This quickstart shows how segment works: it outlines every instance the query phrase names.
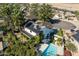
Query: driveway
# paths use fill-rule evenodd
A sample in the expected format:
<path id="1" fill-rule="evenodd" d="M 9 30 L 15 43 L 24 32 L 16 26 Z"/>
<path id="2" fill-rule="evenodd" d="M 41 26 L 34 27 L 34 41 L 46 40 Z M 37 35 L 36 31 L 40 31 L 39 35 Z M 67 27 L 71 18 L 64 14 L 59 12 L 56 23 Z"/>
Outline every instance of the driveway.
<path id="1" fill-rule="evenodd" d="M 78 44 L 79 42 L 79 30 L 75 32 L 78 32 L 72 36 L 77 40 Z"/>
<path id="2" fill-rule="evenodd" d="M 75 29 L 77 27 L 75 25 L 69 22 L 65 21 L 60 21 L 60 22 L 52 24 L 54 28 L 59 29 L 60 28 L 64 28 L 62 29 L 68 30 Z"/>

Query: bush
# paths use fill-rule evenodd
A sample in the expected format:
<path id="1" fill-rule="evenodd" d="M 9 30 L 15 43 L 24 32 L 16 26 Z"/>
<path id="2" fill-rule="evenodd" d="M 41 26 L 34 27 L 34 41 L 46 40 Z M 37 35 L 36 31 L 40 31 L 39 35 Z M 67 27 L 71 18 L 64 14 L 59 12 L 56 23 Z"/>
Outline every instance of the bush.
<path id="1" fill-rule="evenodd" d="M 71 43 L 67 43 L 66 46 L 68 49 L 69 50 L 73 52 L 76 52 L 77 50 L 77 48 L 74 44 L 70 42 Z"/>
<path id="2" fill-rule="evenodd" d="M 63 31 L 64 30 L 60 29 L 57 34 L 60 36 L 63 36 Z"/>
<path id="3" fill-rule="evenodd" d="M 60 47 L 62 44 L 62 39 L 60 38 L 57 39 L 57 43 Z"/>

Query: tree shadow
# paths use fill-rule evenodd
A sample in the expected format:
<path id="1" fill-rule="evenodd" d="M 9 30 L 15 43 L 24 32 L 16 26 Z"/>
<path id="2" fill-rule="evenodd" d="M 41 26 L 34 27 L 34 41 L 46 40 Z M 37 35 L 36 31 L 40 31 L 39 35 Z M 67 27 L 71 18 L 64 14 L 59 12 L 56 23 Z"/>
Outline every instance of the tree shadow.
<path id="1" fill-rule="evenodd" d="M 79 30 L 75 31 L 78 32 L 72 36 L 79 42 Z"/>
<path id="2" fill-rule="evenodd" d="M 48 23 L 49 22 L 53 24 L 61 22 L 61 20 L 57 19 L 49 19 Z"/>

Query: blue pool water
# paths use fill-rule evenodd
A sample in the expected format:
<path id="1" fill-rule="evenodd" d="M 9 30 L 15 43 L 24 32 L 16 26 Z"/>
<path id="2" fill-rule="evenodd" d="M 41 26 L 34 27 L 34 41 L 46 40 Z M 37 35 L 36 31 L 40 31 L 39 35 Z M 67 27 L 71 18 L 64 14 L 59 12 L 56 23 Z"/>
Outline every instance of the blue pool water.
<path id="1" fill-rule="evenodd" d="M 44 56 L 56 56 L 57 52 L 57 48 L 55 46 L 55 44 L 54 46 L 51 42 L 49 45 L 42 54 Z"/>

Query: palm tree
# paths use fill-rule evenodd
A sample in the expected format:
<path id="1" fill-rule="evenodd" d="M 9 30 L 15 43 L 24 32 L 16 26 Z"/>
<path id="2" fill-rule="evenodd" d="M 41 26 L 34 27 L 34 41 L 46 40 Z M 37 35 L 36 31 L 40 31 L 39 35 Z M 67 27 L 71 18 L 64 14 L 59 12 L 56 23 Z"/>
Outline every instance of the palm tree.
<path id="1" fill-rule="evenodd" d="M 0 6 L 1 6 L 0 9 L 1 9 L 0 14 L 0 15 L 5 17 L 3 18 L 8 22 L 8 26 L 13 27 L 11 23 L 11 17 L 10 16 L 12 11 L 9 4 L 3 4 L 1 5 Z"/>
<path id="2" fill-rule="evenodd" d="M 24 19 L 24 17 L 20 9 L 20 5 L 18 4 L 2 4 L 1 7 L 1 13 L 0 11 L 1 16 L 5 16 L 4 17 L 8 23 L 9 27 L 11 30 L 16 29 L 18 29 L 23 21 Z"/>
<path id="3" fill-rule="evenodd" d="M 53 16 L 53 14 L 52 7 L 50 5 L 46 4 L 41 4 L 40 7 L 38 15 L 40 20 L 46 21 Z"/>
<path id="4" fill-rule="evenodd" d="M 13 34 L 10 33 L 9 37 L 11 38 L 8 41 L 9 43 L 8 44 L 9 46 L 8 46 L 9 47 L 4 50 L 4 54 L 7 55 L 11 56 L 11 55 L 14 55 L 14 56 L 25 56 L 26 55 L 26 56 L 33 56 L 38 54 L 36 54 L 35 47 L 34 46 L 35 46 L 35 44 L 37 44 L 38 43 L 38 40 L 36 42 L 34 41 L 34 42 L 33 41 L 31 43 L 30 40 L 26 43 L 25 44 L 22 44 L 22 42 L 20 40 L 16 40 L 16 38 L 13 36 Z M 33 40 L 33 39 L 32 40 Z M 34 43 L 35 42 L 35 43 Z"/>
<path id="5" fill-rule="evenodd" d="M 31 4 L 30 7 L 30 15 L 38 19 L 38 16 L 40 5 L 37 3 L 33 4 Z"/>
<path id="6" fill-rule="evenodd" d="M 39 11 L 38 10 L 40 5 L 37 3 L 33 4 L 23 4 L 21 5 L 25 7 L 24 12 L 25 10 L 24 14 L 25 12 L 25 17 L 27 17 L 29 19 L 33 19 L 33 18 L 37 19 L 38 17 L 38 13 Z M 27 15 L 26 16 L 26 14 L 27 14 Z"/>

